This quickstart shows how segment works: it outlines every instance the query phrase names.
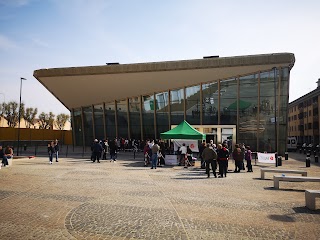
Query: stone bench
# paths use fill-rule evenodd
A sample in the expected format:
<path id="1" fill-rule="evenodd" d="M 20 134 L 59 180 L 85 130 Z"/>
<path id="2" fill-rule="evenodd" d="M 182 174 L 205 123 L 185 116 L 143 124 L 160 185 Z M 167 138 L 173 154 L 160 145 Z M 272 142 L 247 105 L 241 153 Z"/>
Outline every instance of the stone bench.
<path id="1" fill-rule="evenodd" d="M 316 210 L 316 203 L 315 198 L 318 197 L 319 199 L 320 195 L 320 190 L 306 190 L 305 193 L 305 197 L 306 207 L 310 209 L 311 210 Z"/>
<path id="2" fill-rule="evenodd" d="M 274 175 L 274 187 L 275 189 L 279 189 L 279 183 L 280 181 L 295 182 L 320 182 L 320 178 L 318 177 L 314 177 L 296 176 L 288 176 Z"/>
<path id="3" fill-rule="evenodd" d="M 301 170 L 284 169 L 266 168 L 262 168 L 260 169 L 261 171 L 261 179 L 265 179 L 265 172 L 269 172 L 282 173 L 287 173 L 298 174 L 302 174 L 302 176 L 307 176 L 307 171 Z"/>

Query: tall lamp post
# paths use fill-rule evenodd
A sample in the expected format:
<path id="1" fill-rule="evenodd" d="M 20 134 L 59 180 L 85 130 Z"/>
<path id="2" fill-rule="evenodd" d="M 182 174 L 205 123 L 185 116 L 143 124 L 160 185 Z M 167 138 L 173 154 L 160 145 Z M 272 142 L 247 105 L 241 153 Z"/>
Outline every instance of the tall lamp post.
<path id="1" fill-rule="evenodd" d="M 20 94 L 19 107 L 18 122 L 19 120 L 18 127 L 18 143 L 17 152 L 17 156 L 19 156 L 20 140 L 20 128 L 21 112 L 21 97 L 22 93 L 21 95 L 22 91 L 22 80 L 28 80 L 26 79 L 21 77 L 20 80 L 21 80 L 20 83 Z"/>
<path id="2" fill-rule="evenodd" d="M 277 96 L 276 85 L 277 87 L 276 80 L 276 72 L 277 68 L 275 66 L 273 69 L 274 85 L 274 113 L 275 135 L 275 166 L 278 167 L 278 154 L 277 149 L 278 145 L 277 132 Z"/>

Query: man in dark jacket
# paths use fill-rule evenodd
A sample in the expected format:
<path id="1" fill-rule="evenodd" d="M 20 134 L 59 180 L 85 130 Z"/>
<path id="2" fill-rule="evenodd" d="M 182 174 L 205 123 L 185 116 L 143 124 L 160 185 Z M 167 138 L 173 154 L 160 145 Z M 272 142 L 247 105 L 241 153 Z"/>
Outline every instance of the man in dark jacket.
<path id="1" fill-rule="evenodd" d="M 96 138 L 94 141 L 93 147 L 92 145 L 93 155 L 93 161 L 94 163 L 97 159 L 98 164 L 99 162 L 100 164 L 100 160 L 101 154 L 103 150 L 102 146 L 101 145 Z"/>
<path id="2" fill-rule="evenodd" d="M 210 178 L 210 165 L 211 163 L 212 170 L 215 177 L 215 178 L 217 177 L 216 172 L 216 164 L 217 154 L 216 152 L 210 144 L 207 144 L 207 147 L 203 150 L 202 154 L 202 158 L 203 158 L 206 164 L 206 172 L 208 176 L 206 177 Z"/>
<path id="3" fill-rule="evenodd" d="M 218 154 L 219 171 L 219 178 L 223 178 L 224 175 L 226 178 L 227 172 L 228 161 L 229 155 L 229 151 L 225 145 L 222 146 L 221 144 L 218 145 L 218 149 L 217 156 Z"/>

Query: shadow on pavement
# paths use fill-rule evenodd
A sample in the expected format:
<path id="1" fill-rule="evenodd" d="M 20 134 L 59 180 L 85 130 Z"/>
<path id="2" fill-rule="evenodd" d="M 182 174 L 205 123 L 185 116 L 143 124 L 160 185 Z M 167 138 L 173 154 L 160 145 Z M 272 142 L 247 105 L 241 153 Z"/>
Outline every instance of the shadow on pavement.
<path id="1" fill-rule="evenodd" d="M 272 220 L 284 222 L 295 222 L 295 221 L 294 217 L 293 217 L 286 215 L 277 215 L 271 214 L 273 215 L 268 215 L 268 219 L 269 218 Z"/>
<path id="2" fill-rule="evenodd" d="M 293 207 L 293 211 L 294 209 L 295 213 L 299 213 L 312 214 L 320 214 L 320 209 L 315 210 L 311 210 L 304 206 L 305 207 Z"/>
<path id="3" fill-rule="evenodd" d="M 281 191 L 296 192 L 305 192 L 305 190 L 297 189 L 276 189 L 273 187 L 264 187 L 265 190 L 268 190 Z"/>

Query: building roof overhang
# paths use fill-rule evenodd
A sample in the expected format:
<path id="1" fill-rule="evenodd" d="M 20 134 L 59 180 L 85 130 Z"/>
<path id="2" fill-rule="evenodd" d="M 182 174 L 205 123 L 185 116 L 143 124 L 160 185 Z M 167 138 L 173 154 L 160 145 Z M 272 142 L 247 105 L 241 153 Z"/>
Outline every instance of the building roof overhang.
<path id="1" fill-rule="evenodd" d="M 96 104 L 133 97 L 181 88 L 182 87 L 196 85 L 202 82 L 210 82 L 233 77 L 251 74 L 256 72 L 269 70 L 275 67 L 293 67 L 295 60 L 294 54 L 290 53 L 277 53 L 275 54 L 269 54 L 216 58 L 210 58 L 189 60 L 142 63 L 113 65 L 93 66 L 62 68 L 40 69 L 34 71 L 34 77 L 45 87 L 65 106 L 69 109 Z"/>

